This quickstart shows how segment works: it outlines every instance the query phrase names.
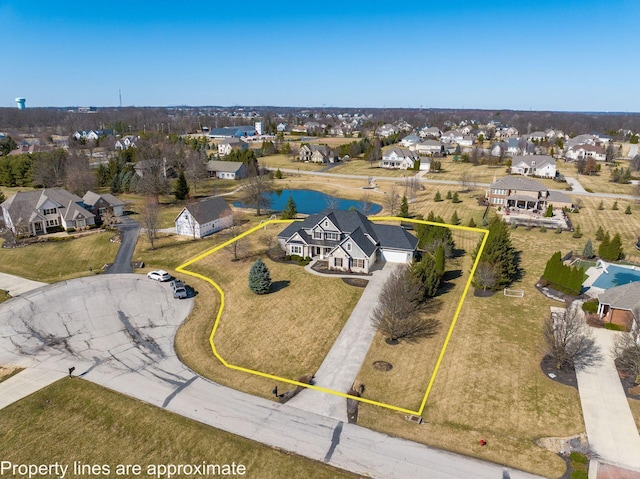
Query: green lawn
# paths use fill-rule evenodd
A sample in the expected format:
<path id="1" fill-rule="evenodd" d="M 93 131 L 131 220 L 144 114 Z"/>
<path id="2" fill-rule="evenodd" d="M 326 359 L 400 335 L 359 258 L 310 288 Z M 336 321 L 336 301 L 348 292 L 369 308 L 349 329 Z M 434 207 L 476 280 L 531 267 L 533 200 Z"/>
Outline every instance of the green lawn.
<path id="1" fill-rule="evenodd" d="M 242 464 L 247 468 L 244 477 L 256 479 L 273 479 L 285 477 L 299 477 L 325 479 L 340 478 L 353 478 L 357 476 L 305 458 L 267 447 L 255 442 L 213 428 L 114 392 L 78 378 L 66 378 L 0 411 L 1 460 L 19 464 L 49 464 L 57 462 L 73 467 L 73 460 L 87 464 L 107 465 L 111 473 L 99 477 L 135 477 L 134 473 L 115 475 L 117 464 L 139 464 L 144 472 L 138 477 L 151 477 L 145 473 L 148 465 L 157 464 Z M 70 470 L 67 477 L 90 477 L 87 475 L 73 475 Z"/>
<path id="2" fill-rule="evenodd" d="M 119 243 L 113 243 L 108 240 L 115 235 L 111 232 L 99 232 L 74 239 L 34 244 L 22 247 L 11 249 L 0 248 L 0 271 L 38 281 L 51 282 L 65 280 L 90 274 L 90 268 L 95 273 L 101 271 L 104 264 L 113 262 L 119 247 Z"/>

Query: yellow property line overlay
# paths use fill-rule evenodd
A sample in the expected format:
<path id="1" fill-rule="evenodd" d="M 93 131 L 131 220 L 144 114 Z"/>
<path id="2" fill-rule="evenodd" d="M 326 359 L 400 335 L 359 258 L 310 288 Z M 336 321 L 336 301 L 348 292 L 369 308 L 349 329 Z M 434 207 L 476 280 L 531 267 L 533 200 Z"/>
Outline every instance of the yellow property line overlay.
<path id="1" fill-rule="evenodd" d="M 210 346 L 215 357 L 227 368 L 294 385 L 316 390 L 326 393 L 389 409 L 408 414 L 422 415 L 448 345 L 481 256 L 487 241 L 489 231 L 484 229 L 439 223 L 422 220 L 416 220 L 391 216 L 389 217 L 369 217 L 368 219 L 374 221 L 401 221 L 407 223 L 427 224 L 437 226 L 443 226 L 448 228 L 469 231 L 483 234 L 482 241 L 467 281 L 455 312 L 453 320 L 449 329 L 419 409 L 415 411 L 381 402 L 359 397 L 313 385 L 235 365 L 228 363 L 218 352 L 215 346 L 214 339 L 224 309 L 225 297 L 223 290 L 212 279 L 200 274 L 184 269 L 191 265 L 229 245 L 271 224 L 289 224 L 293 222 L 303 220 L 271 220 L 265 221 L 225 242 L 210 249 L 177 267 L 175 271 L 195 277 L 210 283 L 220 294 L 220 305 L 209 339 Z"/>

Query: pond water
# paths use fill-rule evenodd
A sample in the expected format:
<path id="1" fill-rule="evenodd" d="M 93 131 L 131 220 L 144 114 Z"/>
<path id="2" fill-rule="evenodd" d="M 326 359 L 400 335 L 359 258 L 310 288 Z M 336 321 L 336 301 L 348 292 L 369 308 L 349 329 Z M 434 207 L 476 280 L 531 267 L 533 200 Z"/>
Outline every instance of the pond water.
<path id="1" fill-rule="evenodd" d="M 362 211 L 363 207 L 362 201 L 344 199 L 332 196 L 315 190 L 299 189 L 284 189 L 275 191 L 267 195 L 271 203 L 268 209 L 274 211 L 283 211 L 291 195 L 296 205 L 298 213 L 305 214 L 310 214 L 317 213 L 329 207 L 341 210 L 348 210 L 352 208 Z M 382 210 L 382 206 L 374 203 L 370 203 L 369 209 L 365 214 L 376 214 Z M 237 201 L 232 204 L 237 207 L 248 207 L 243 202 Z"/>

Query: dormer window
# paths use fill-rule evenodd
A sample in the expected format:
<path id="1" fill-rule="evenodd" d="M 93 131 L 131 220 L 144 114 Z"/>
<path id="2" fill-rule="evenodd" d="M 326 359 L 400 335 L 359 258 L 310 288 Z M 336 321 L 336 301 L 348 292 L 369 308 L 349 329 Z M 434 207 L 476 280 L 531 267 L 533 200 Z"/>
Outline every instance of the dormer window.
<path id="1" fill-rule="evenodd" d="M 56 214 L 56 209 L 54 208 L 47 208 L 49 209 L 44 209 L 43 212 L 44 215 L 49 215 Z"/>

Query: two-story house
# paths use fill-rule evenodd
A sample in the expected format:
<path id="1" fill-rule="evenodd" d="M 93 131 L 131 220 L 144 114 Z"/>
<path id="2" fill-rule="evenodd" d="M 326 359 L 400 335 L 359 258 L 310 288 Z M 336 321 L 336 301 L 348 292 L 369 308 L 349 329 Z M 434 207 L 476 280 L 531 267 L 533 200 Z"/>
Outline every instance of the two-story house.
<path id="1" fill-rule="evenodd" d="M 380 168 L 395 169 L 403 169 L 401 170 L 412 169 L 415 167 L 415 163 L 419 160 L 419 153 L 407 149 L 395 147 L 384 152 L 380 164 Z"/>
<path id="2" fill-rule="evenodd" d="M 528 155 L 524 156 L 514 156 L 512 159 L 512 165 L 509 173 L 527 176 L 534 176 L 548 178 L 555 178 L 557 174 L 556 163 L 555 159 L 546 155 Z"/>
<path id="3" fill-rule="evenodd" d="M 518 210 L 531 210 L 544 211 L 550 203 L 555 208 L 573 207 L 571 198 L 560 192 L 550 190 L 544 185 L 538 181 L 533 179 L 517 176 L 507 176 L 497 180 L 492 183 L 486 193 L 487 198 L 490 205 L 495 207 L 510 208 L 514 208 Z"/>
<path id="4" fill-rule="evenodd" d="M 329 269 L 362 273 L 368 273 L 377 260 L 400 263 L 410 263 L 416 254 L 418 239 L 401 226 L 377 224 L 370 221 L 361 213 L 356 211 L 328 210 L 307 216 L 302 222 L 293 222 L 278 235 L 278 242 L 287 255 L 296 255 L 327 261 Z"/>
<path id="5" fill-rule="evenodd" d="M 305 144 L 300 148 L 299 153 L 300 161 L 307 161 L 315 163 L 334 163 L 338 161 L 338 155 L 327 145 L 321 145 Z"/>

